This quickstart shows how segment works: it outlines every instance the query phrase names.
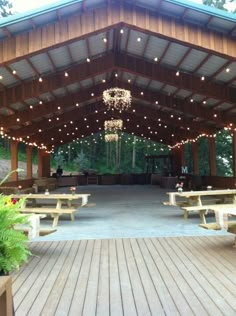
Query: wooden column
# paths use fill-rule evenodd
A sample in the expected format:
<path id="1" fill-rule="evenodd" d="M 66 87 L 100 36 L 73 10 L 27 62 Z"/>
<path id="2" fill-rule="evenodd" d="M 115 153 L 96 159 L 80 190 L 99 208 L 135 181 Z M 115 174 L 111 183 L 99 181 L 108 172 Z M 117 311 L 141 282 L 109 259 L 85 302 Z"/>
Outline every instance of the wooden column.
<path id="1" fill-rule="evenodd" d="M 196 142 L 192 142 L 192 149 L 193 165 L 193 173 L 194 175 L 198 175 L 199 173 L 199 165 L 198 150 L 198 143 Z"/>
<path id="2" fill-rule="evenodd" d="M 12 302 L 13 304 L 12 295 L 12 281 L 10 276 L 1 276 L 0 281 L 0 313 L 1 315 L 12 316 L 13 314 L 13 309 Z"/>
<path id="3" fill-rule="evenodd" d="M 50 154 L 49 154 L 44 151 L 39 149 L 38 152 L 38 177 L 50 177 Z"/>
<path id="4" fill-rule="evenodd" d="M 209 162 L 210 174 L 211 176 L 215 176 L 216 174 L 216 153 L 215 138 L 213 137 L 209 138 L 208 139 L 208 148 Z"/>
<path id="5" fill-rule="evenodd" d="M 182 145 L 181 147 L 177 147 L 173 149 L 172 148 L 173 160 L 173 173 L 174 177 L 176 175 L 180 175 L 181 173 L 182 156 L 181 150 L 183 149 L 181 149 Z"/>
<path id="6" fill-rule="evenodd" d="M 183 144 L 180 148 L 181 163 L 181 166 L 185 166 L 186 165 L 185 152 L 185 145 Z"/>
<path id="7" fill-rule="evenodd" d="M 11 146 L 10 144 L 11 152 L 11 171 L 13 171 L 17 169 L 18 167 L 18 142 L 13 140 L 11 140 Z M 18 174 L 17 172 L 13 172 L 11 175 L 11 180 L 14 181 L 18 181 Z"/>
<path id="8" fill-rule="evenodd" d="M 32 146 L 26 146 L 26 158 L 27 162 L 26 160 L 27 166 L 27 179 L 32 179 L 33 175 L 32 168 L 32 148 L 33 150 Z"/>
<path id="9" fill-rule="evenodd" d="M 232 140 L 232 146 L 233 148 L 232 147 L 233 155 L 233 176 L 236 177 L 236 133 L 234 130 Z"/>

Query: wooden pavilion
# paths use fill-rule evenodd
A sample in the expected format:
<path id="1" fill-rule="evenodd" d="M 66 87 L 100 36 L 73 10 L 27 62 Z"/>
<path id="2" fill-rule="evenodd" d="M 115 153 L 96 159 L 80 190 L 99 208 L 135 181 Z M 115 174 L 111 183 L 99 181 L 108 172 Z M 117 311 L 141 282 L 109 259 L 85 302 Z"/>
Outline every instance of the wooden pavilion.
<path id="1" fill-rule="evenodd" d="M 128 133 L 143 137 L 172 146 L 172 154 L 180 168 L 184 163 L 184 142 L 192 138 L 193 171 L 196 176 L 199 172 L 197 140 L 200 135 L 205 134 L 209 143 L 209 155 L 210 177 L 214 180 L 216 175 L 215 144 L 214 134 L 225 127 L 231 128 L 233 135 L 233 170 L 236 177 L 236 125 L 236 18 L 233 14 L 181 0 L 95 0 L 66 0 L 57 4 L 33 11 L 8 17 L 1 20 L 0 28 L 0 124 L 2 136 L 11 139 L 11 169 L 16 169 L 18 165 L 17 150 L 19 142 L 26 143 L 27 161 L 27 182 L 32 178 L 32 147 L 38 147 L 38 177 L 46 177 L 50 175 L 50 153 L 55 147 L 101 131 L 105 120 L 110 118 L 112 113 L 107 111 L 102 99 L 103 90 L 113 87 L 118 87 L 130 90 L 132 95 L 132 107 L 118 116 L 124 121 L 124 130 Z M 12 173 L 12 181 L 18 181 L 17 173 Z M 228 179 L 227 186 L 234 185 L 234 179 Z M 225 181 L 218 179 L 218 186 Z"/>

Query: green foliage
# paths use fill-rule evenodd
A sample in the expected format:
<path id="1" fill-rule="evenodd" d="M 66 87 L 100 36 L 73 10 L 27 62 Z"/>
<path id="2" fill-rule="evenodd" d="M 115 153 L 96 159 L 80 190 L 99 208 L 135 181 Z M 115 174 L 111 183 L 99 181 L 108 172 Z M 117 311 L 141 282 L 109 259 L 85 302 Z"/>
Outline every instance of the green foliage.
<path id="1" fill-rule="evenodd" d="M 229 131 L 222 130 L 217 134 L 216 139 L 216 154 L 217 174 L 219 176 L 233 176 L 233 158 L 232 141 L 232 137 Z"/>
<path id="2" fill-rule="evenodd" d="M 209 167 L 208 146 L 208 142 L 207 138 L 203 137 L 201 137 L 198 141 L 198 149 L 199 167 L 199 175 L 205 175 L 203 176 L 209 175 Z"/>
<path id="3" fill-rule="evenodd" d="M 28 216 L 22 216 L 19 211 L 22 200 L 20 200 L 14 204 L 11 202 L 11 197 L 7 196 L 0 195 L 0 271 L 7 273 L 17 268 L 26 261 L 30 253 L 27 246 L 27 238 L 22 232 L 14 230 L 14 225 L 26 223 Z"/>
<path id="4" fill-rule="evenodd" d="M 111 143 L 105 143 L 104 138 L 104 133 L 100 133 L 89 137 L 84 138 L 80 141 L 59 147 L 53 156 L 51 161 L 54 166 L 59 154 L 63 161 L 61 164 L 64 170 L 74 171 L 78 172 L 88 169 L 98 170 L 96 171 L 100 174 L 133 173 L 141 173 L 146 172 L 146 164 L 145 155 L 156 155 L 170 152 L 167 146 L 139 137 L 135 137 L 126 133 L 122 133 L 121 137 L 118 143 L 115 142 Z"/>
<path id="5" fill-rule="evenodd" d="M 217 8 L 223 10 L 228 11 L 231 3 L 234 4 L 235 4 L 235 0 L 202 0 L 202 3 L 205 5 Z M 236 12 L 236 9 L 234 8 L 231 10 L 234 12 Z"/>
<path id="6" fill-rule="evenodd" d="M 74 163 L 75 167 L 78 171 L 82 171 L 89 168 L 90 166 L 89 160 L 86 157 L 82 149 L 80 152 L 74 160 Z"/>
<path id="7" fill-rule="evenodd" d="M 1 17 L 5 17 L 12 14 L 11 10 L 12 8 L 12 3 L 10 1 L 6 0 L 0 0 L 0 15 Z"/>

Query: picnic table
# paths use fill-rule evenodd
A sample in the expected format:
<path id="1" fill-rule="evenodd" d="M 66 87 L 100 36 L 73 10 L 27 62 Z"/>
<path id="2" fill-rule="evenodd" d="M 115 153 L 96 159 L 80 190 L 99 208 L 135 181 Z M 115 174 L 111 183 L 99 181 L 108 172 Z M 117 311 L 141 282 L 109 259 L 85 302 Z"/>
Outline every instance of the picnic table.
<path id="1" fill-rule="evenodd" d="M 79 207 L 83 207 L 87 205 L 90 194 L 68 194 L 62 193 L 60 194 L 18 194 L 12 195 L 12 198 L 17 198 L 15 199 L 23 198 L 23 199 L 20 211 L 23 213 L 50 214 L 53 218 L 53 222 L 52 227 L 58 226 L 59 216 L 63 214 L 68 214 L 71 216 L 71 220 L 74 220 L 74 213 L 79 210 Z M 81 204 L 75 204 L 73 203 L 78 200 L 81 200 Z"/>
<path id="2" fill-rule="evenodd" d="M 220 190 L 210 190 L 194 191 L 172 192 L 166 192 L 169 196 L 169 201 L 164 204 L 175 206 L 179 206 L 184 212 L 184 218 L 187 219 L 189 212 L 195 212 L 199 213 L 201 219 L 201 223 L 206 223 L 205 214 L 210 211 L 214 211 L 214 206 L 221 208 L 225 206 L 230 204 L 236 206 L 236 190 L 232 189 L 224 189 Z"/>
<path id="3" fill-rule="evenodd" d="M 203 198 L 211 197 L 212 198 L 222 199 L 223 201 L 228 199 L 232 202 L 230 203 L 236 203 L 236 190 L 234 189 L 224 189 L 220 190 L 212 190 L 192 191 L 172 192 L 166 192 L 169 196 L 169 205 L 173 205 L 175 206 L 179 205 L 177 200 L 178 196 L 180 198 L 184 198 L 186 203 L 190 205 L 204 205 L 204 202 L 209 200 L 205 199 L 205 201 Z"/>

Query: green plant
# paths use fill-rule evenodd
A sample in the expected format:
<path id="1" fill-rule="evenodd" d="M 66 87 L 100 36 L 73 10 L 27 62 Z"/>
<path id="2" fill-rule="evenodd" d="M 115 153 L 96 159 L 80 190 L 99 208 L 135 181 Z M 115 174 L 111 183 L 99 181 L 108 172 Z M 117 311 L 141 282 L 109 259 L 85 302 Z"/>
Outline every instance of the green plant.
<path id="1" fill-rule="evenodd" d="M 19 212 L 20 204 L 23 202 L 20 200 L 15 203 L 11 199 L 11 197 L 1 195 L 0 198 L 0 272 L 7 273 L 19 267 L 22 263 L 26 262 L 30 252 L 27 245 L 27 238 L 22 232 L 14 230 L 14 226 L 18 224 L 26 224 L 28 216 L 24 216 Z"/>
<path id="2" fill-rule="evenodd" d="M 20 231 L 15 230 L 14 226 L 18 224 L 25 224 L 28 220 L 28 216 L 20 214 L 19 210 L 24 199 L 19 199 L 18 201 L 14 200 L 9 196 L 0 195 L 0 274 L 6 274 L 13 270 L 18 268 L 22 263 L 26 262 L 30 253 L 27 243 L 27 237 Z M 0 185 L 8 178 L 11 173 L 16 172 L 12 170 L 0 183 Z M 16 171 L 20 171 L 18 168 Z"/>

